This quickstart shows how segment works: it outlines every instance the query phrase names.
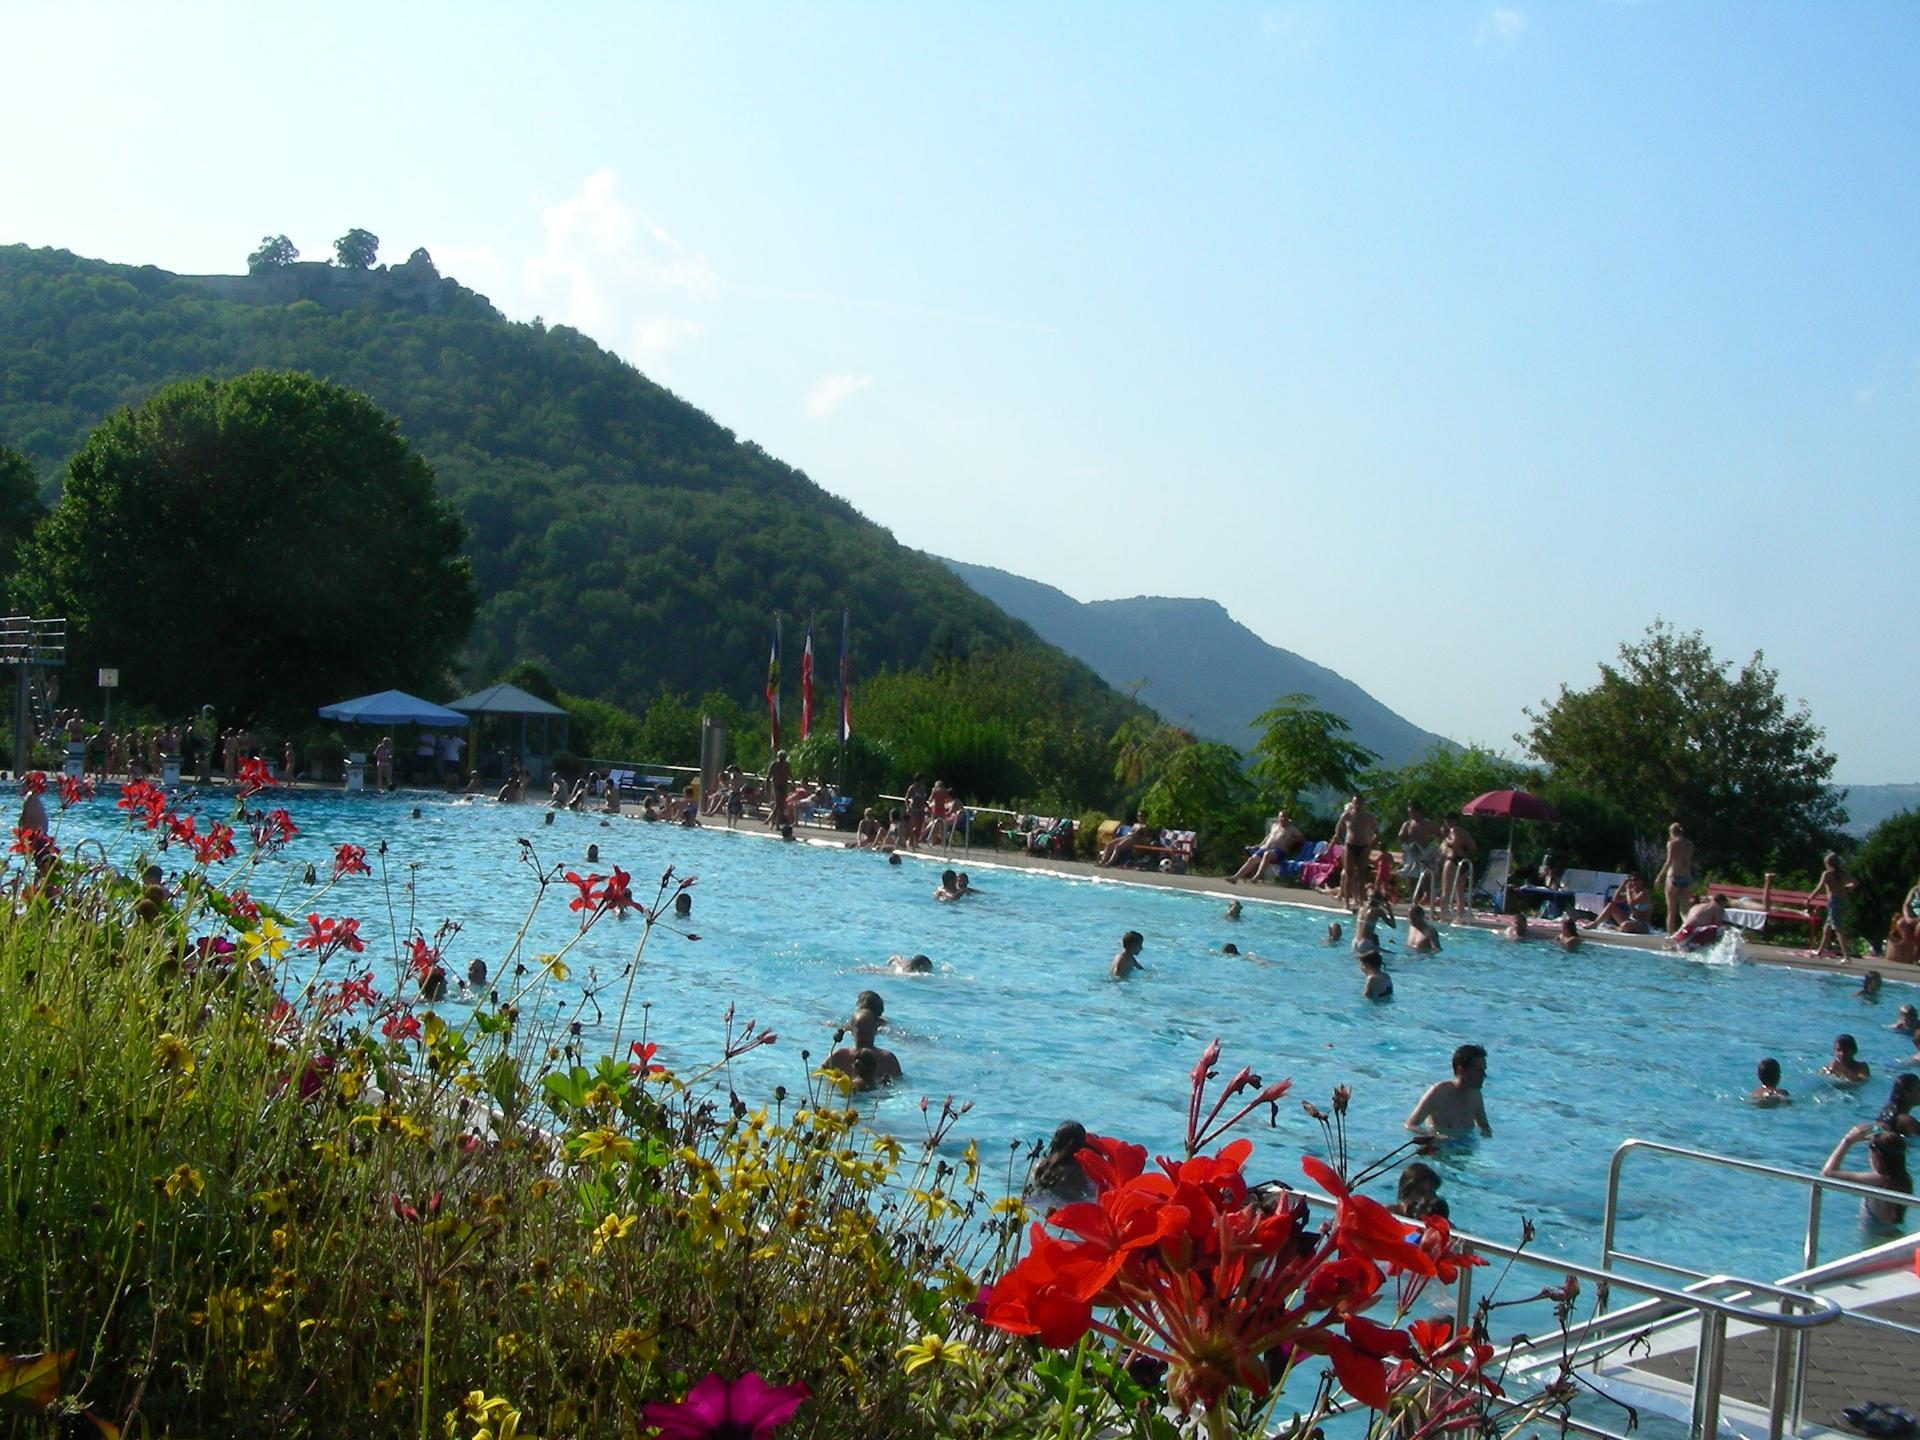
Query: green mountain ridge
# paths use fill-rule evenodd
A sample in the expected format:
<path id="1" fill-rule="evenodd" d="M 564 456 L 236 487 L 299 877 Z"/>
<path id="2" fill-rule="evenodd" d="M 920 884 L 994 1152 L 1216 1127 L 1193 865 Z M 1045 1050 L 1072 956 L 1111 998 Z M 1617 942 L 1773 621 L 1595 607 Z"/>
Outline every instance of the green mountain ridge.
<path id="1" fill-rule="evenodd" d="M 242 276 L 183 276 L 22 246 L 0 246 L 0 440 L 26 453 L 49 485 L 100 419 L 173 381 L 267 368 L 306 371 L 365 393 L 397 420 L 465 521 L 481 606 L 465 655 L 467 674 L 486 679 L 520 659 L 542 663 L 567 690 L 634 706 L 660 689 L 757 695 L 763 682 L 774 615 L 784 614 L 788 684 L 792 684 L 807 616 L 817 616 L 816 655 L 824 690 L 833 690 L 840 611 L 851 612 L 855 676 L 993 651 L 1031 653 L 1050 694 L 1036 698 L 1108 727 L 1135 709 L 1095 676 L 846 503 L 569 327 L 509 322 L 482 297 L 439 274 L 422 251 L 404 265 L 361 271 L 304 263 Z"/>
<path id="2" fill-rule="evenodd" d="M 1257 737 L 1251 722 L 1281 694 L 1305 693 L 1320 707 L 1341 716 L 1352 728 L 1352 738 L 1377 753 L 1385 766 L 1396 767 L 1418 759 L 1436 746 L 1452 748 L 1452 742 L 1410 723 L 1341 674 L 1268 642 L 1237 621 L 1219 603 L 1207 599 L 1148 597 L 1082 602 L 1053 587 L 989 567 L 950 560 L 944 562 L 979 593 L 1032 627 L 1040 636 L 1088 664 L 1117 690 L 1139 689 L 1139 698 L 1169 721 L 1205 738 L 1248 751 Z"/>

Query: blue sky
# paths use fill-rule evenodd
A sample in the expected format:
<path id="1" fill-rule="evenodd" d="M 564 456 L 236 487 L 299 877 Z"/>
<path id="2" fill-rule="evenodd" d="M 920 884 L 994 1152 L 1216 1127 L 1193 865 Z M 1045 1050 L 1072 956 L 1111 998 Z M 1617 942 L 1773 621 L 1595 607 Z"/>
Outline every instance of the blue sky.
<path id="1" fill-rule="evenodd" d="M 1657 617 L 1703 632 L 1723 658 L 1759 650 L 1826 729 L 1842 782 L 1912 781 L 1920 677 L 1899 634 L 1918 612 L 1913 546 L 1920 529 L 1920 166 L 1920 8 L 1902 4 L 901 5 L 775 6 L 33 6 L 0 0 L 10 79 L 0 94 L 0 238 L 183 271 L 237 271 L 262 233 L 286 232 L 313 259 L 350 225 L 374 230 L 394 262 L 419 245 L 514 317 L 570 322 L 920 547 L 1044 579 L 1083 599 L 1148 593 L 1213 597 L 1264 637 L 1338 669 L 1429 729 L 1509 749 L 1524 707 L 1573 683 Z"/>

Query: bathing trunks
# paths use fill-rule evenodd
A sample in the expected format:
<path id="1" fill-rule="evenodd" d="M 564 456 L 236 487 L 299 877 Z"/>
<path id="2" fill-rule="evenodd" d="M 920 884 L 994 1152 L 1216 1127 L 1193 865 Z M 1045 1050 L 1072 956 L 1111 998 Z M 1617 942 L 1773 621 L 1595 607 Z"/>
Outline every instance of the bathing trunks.
<path id="1" fill-rule="evenodd" d="M 1670 885 L 1677 889 L 1690 889 L 1692 884 L 1691 876 L 1671 875 L 1669 881 Z"/>

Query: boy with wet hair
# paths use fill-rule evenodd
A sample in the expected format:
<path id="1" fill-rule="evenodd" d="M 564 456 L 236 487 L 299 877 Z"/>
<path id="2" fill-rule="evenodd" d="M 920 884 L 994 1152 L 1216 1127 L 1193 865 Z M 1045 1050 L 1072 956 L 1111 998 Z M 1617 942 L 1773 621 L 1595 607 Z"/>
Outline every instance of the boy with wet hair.
<path id="1" fill-rule="evenodd" d="M 1748 1101 L 1758 1107 L 1770 1108 L 1792 1103 L 1790 1093 L 1778 1087 L 1782 1072 L 1778 1060 L 1772 1057 L 1765 1057 L 1756 1066 L 1757 1087 L 1747 1096 Z"/>

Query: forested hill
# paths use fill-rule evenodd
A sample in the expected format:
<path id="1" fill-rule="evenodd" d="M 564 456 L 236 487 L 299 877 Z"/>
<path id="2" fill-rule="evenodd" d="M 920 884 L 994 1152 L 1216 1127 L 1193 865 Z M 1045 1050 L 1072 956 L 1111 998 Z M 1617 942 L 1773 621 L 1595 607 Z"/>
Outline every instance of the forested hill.
<path id="1" fill-rule="evenodd" d="M 267 368 L 301 369 L 365 392 L 398 420 L 466 521 L 482 608 L 469 645 L 470 674 L 487 678 L 515 660 L 538 660 L 568 690 L 633 704 L 665 685 L 695 694 L 717 687 L 745 698 L 762 688 L 773 611 L 787 615 L 788 677 L 796 674 L 802 617 L 818 612 L 829 682 L 841 608 L 850 607 L 859 672 L 996 649 L 1026 651 L 1051 696 L 1090 720 L 1112 723 L 1130 707 L 1082 665 L 1060 654 L 951 574 L 750 441 L 744 441 L 573 329 L 507 322 L 481 297 L 438 275 L 427 258 L 365 272 L 305 263 L 252 276 L 188 277 L 17 246 L 0 247 L 0 442 L 24 451 L 49 483 L 102 417 L 171 381 Z"/>
<path id="2" fill-rule="evenodd" d="M 1348 679 L 1293 652 L 1268 644 L 1212 600 L 1150 597 L 1084 603 L 1048 585 L 991 568 L 949 560 L 947 564 L 982 595 L 1032 626 L 1042 637 L 1092 666 L 1107 682 L 1124 689 L 1140 685 L 1140 698 L 1170 722 L 1203 737 L 1249 751 L 1257 735 L 1250 723 L 1281 694 L 1302 693 L 1348 722 L 1355 740 L 1377 753 L 1388 767 L 1404 765 L 1449 742 L 1412 724 Z"/>

